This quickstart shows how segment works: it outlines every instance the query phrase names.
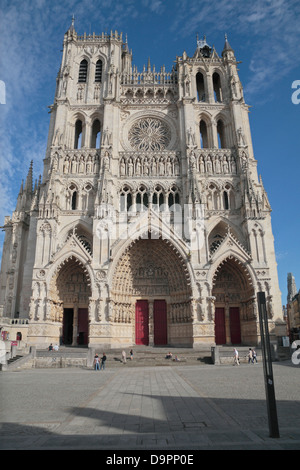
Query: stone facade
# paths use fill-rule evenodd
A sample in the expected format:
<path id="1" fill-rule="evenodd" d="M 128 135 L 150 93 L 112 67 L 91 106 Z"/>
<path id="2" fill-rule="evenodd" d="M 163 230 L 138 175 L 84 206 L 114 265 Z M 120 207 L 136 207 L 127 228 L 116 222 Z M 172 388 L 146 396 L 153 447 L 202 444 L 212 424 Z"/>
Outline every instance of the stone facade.
<path id="1" fill-rule="evenodd" d="M 117 33 L 78 36 L 73 24 L 64 36 L 62 60 L 57 78 L 42 179 L 33 186 L 31 165 L 25 184 L 21 186 L 16 208 L 12 216 L 5 219 L 6 236 L 2 258 L 0 312 L 2 319 L 28 319 L 27 343 L 41 347 L 54 342 L 106 347 L 123 347 L 138 344 L 163 344 L 199 347 L 203 345 L 240 343 L 259 344 L 259 327 L 256 293 L 263 290 L 266 294 L 271 335 L 279 334 L 275 328 L 283 322 L 271 223 L 271 208 L 253 154 L 248 114 L 238 73 L 235 55 L 226 38 L 221 56 L 203 40 L 198 39 L 194 55 L 189 58 L 185 51 L 168 73 L 163 66 L 159 71 L 149 62 L 140 73 L 132 63 L 132 55 L 125 40 Z"/>
<path id="2" fill-rule="evenodd" d="M 292 273 L 288 273 L 287 280 L 287 286 L 288 290 L 286 310 L 289 335 L 291 342 L 300 340 L 300 289 L 298 292 L 297 289 L 295 279 Z"/>

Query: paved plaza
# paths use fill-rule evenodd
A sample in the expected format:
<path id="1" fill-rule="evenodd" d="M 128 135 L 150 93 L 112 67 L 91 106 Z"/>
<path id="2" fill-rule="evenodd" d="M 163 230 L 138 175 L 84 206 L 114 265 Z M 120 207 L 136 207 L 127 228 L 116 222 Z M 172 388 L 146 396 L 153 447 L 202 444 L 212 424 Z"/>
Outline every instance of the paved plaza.
<path id="1" fill-rule="evenodd" d="M 102 371 L 80 368 L 52 369 L 34 369 L 0 373 L 1 408 L 0 419 L 1 425 L 1 450 L 70 450 L 102 449 L 108 451 L 119 450 L 187 451 L 226 449 L 300 449 L 300 368 L 287 361 L 274 363 L 273 367 L 280 438 L 270 438 L 269 431 L 263 369 L 262 364 L 243 364 L 239 366 L 225 365 L 221 366 L 202 364 L 198 366 L 185 365 L 153 367 L 128 367 L 124 364 L 110 369 L 108 356 L 106 371 Z"/>

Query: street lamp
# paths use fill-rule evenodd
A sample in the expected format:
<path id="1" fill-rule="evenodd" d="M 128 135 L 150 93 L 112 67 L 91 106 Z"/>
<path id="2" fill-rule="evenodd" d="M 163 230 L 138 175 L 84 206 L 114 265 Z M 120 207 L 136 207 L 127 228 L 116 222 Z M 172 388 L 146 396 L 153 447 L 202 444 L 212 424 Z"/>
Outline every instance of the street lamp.
<path id="1" fill-rule="evenodd" d="M 280 438 L 279 432 L 277 414 L 275 395 L 273 374 L 270 342 L 268 326 L 268 319 L 266 307 L 265 292 L 258 292 L 257 297 L 259 312 L 259 316 L 261 339 L 263 358 L 263 363 L 265 382 L 268 416 L 270 437 L 275 438 Z"/>

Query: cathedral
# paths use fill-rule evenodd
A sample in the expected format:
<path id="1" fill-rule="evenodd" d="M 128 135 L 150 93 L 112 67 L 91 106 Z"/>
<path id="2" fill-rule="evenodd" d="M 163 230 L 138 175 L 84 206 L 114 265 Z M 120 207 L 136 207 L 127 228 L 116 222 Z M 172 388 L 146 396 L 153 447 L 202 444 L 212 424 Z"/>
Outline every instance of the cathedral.
<path id="1" fill-rule="evenodd" d="M 5 237 L 2 256 L 0 294 L 0 323 L 3 329 L 20 335 L 27 345 L 45 348 L 49 343 L 110 349 L 137 345 L 199 348 L 214 345 L 259 345 L 260 341 L 257 292 L 265 292 L 270 334 L 276 341 L 283 318 L 271 222 L 271 209 L 253 152 L 249 122 L 249 107 L 245 102 L 237 68 L 238 62 L 226 36 L 223 50 L 220 54 L 203 39 L 197 38 L 194 54 L 177 56 L 169 71 L 163 66 L 158 69 L 149 61 L 140 72 L 133 63 L 127 39 L 117 32 L 78 35 L 73 22 L 64 36 L 61 65 L 57 76 L 54 100 L 50 108 L 50 123 L 42 177 L 34 183 L 32 163 L 18 195 L 15 212 L 4 220 Z"/>

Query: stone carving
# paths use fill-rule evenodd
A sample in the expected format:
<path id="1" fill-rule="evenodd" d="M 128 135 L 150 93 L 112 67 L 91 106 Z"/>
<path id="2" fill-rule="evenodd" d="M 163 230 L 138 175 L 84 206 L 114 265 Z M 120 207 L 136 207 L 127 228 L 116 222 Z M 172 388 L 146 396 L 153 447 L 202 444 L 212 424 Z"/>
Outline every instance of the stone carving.
<path id="1" fill-rule="evenodd" d="M 180 165 L 179 156 L 173 152 L 159 152 L 152 154 L 142 155 L 139 153 L 133 153 L 127 152 L 120 155 L 121 157 L 119 167 L 120 176 L 138 177 L 151 176 L 160 177 L 158 176 L 167 177 L 180 176 Z"/>
<path id="2" fill-rule="evenodd" d="M 225 151 L 220 149 L 216 151 L 203 149 L 199 151 L 192 151 L 190 155 L 190 162 L 193 162 L 193 167 L 201 174 L 237 174 L 237 167 L 236 160 L 233 154 L 229 151 Z"/>

